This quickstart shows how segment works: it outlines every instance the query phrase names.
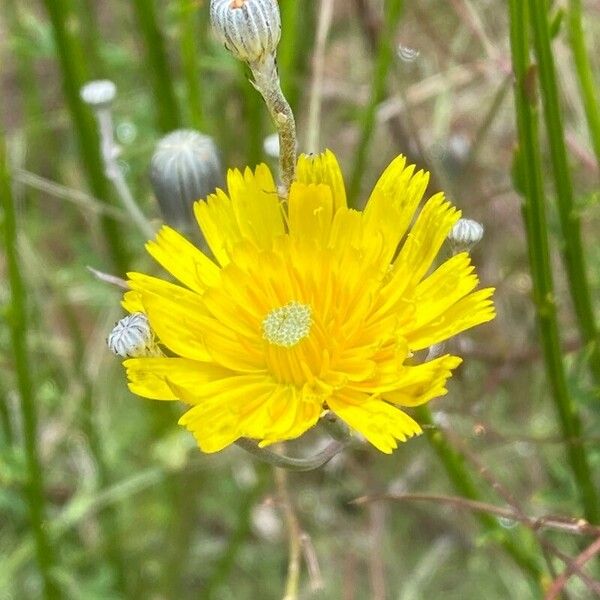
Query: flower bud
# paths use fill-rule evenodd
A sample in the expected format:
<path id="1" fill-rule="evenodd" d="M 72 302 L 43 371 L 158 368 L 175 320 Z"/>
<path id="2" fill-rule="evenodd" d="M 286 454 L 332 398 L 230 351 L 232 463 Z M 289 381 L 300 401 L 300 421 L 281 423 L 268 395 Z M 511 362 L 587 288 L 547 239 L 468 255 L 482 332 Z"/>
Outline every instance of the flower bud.
<path id="1" fill-rule="evenodd" d="M 276 133 L 268 135 L 263 142 L 263 150 L 266 155 L 271 158 L 279 158 L 280 150 L 279 135 Z"/>
<path id="2" fill-rule="evenodd" d="M 96 81 L 92 81 L 83 86 L 80 91 L 80 95 L 83 101 L 90 106 L 96 109 L 108 108 L 115 99 L 117 90 L 115 84 L 109 80 L 98 80 Z"/>
<path id="3" fill-rule="evenodd" d="M 177 130 L 162 138 L 157 145 L 152 159 L 150 176 L 152 185 L 165 221 L 176 228 L 188 231 L 192 229 L 194 220 L 192 206 L 196 200 L 204 199 L 222 184 L 221 165 L 217 147 L 210 137 L 193 130 Z"/>
<path id="4" fill-rule="evenodd" d="M 460 219 L 454 226 L 448 236 L 449 239 L 457 249 L 470 249 L 482 239 L 484 234 L 484 226 L 472 219 Z"/>
<path id="5" fill-rule="evenodd" d="M 212 26 L 218 38 L 237 59 L 250 63 L 260 62 L 268 55 L 274 55 L 281 37 L 281 18 L 277 0 L 210 0 L 210 14 Z"/>
<path id="6" fill-rule="evenodd" d="M 141 313 L 133 313 L 118 321 L 108 337 L 107 342 L 109 348 L 114 354 L 123 358 L 128 358 L 154 356 L 161 356 L 162 352 L 159 348 L 152 330 L 145 314 Z"/>

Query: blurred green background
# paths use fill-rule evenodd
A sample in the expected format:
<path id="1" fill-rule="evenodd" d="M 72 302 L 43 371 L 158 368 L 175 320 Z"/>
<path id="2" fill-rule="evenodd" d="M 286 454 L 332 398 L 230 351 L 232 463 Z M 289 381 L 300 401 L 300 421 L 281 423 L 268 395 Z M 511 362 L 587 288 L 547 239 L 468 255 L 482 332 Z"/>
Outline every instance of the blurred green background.
<path id="1" fill-rule="evenodd" d="M 432 172 L 430 194 L 442 188 L 467 216 L 483 223 L 487 233 L 473 253 L 483 283 L 496 286 L 497 320 L 450 343 L 465 360 L 446 397 L 431 403 L 435 423 L 449 432 L 430 432 L 386 456 L 360 443 L 317 472 L 288 474 L 288 485 L 306 541 L 299 598 L 400 600 L 537 598 L 593 538 L 544 530 L 537 533 L 510 520 L 475 515 L 442 502 L 387 502 L 356 506 L 348 502 L 365 494 L 420 492 L 471 497 L 535 517 L 552 514 L 576 518 L 594 515 L 593 492 L 581 492 L 585 484 L 598 488 L 600 461 L 599 358 L 575 306 L 587 294 L 597 317 L 600 309 L 599 179 L 600 124 L 595 96 L 600 54 L 600 2 L 479 1 L 279 0 L 284 24 L 279 63 L 283 87 L 297 115 L 300 150 L 307 149 L 312 97 L 321 107 L 318 148 L 331 148 L 339 157 L 350 189 L 359 206 L 387 163 L 400 152 Z M 87 265 L 122 277 L 127 270 L 155 270 L 143 248 L 144 238 L 124 212 L 103 173 L 92 112 L 79 100 L 79 86 L 92 79 L 109 78 L 118 85 L 114 114 L 121 168 L 143 212 L 157 225 L 161 217 L 147 177 L 153 148 L 163 134 L 180 127 L 193 127 L 214 137 L 226 168 L 274 161 L 264 153 L 263 140 L 274 131 L 261 99 L 248 82 L 249 73 L 211 37 L 207 1 L 0 0 L 0 132 L 0 169 L 5 175 L 0 268 L 0 599 L 280 599 L 284 593 L 288 556 L 287 532 L 271 469 L 236 447 L 212 456 L 201 455 L 190 435 L 175 425 L 181 408 L 142 400 L 128 393 L 122 368 L 106 347 L 105 338 L 120 314 L 120 291 L 91 277 Z M 572 228 L 581 225 L 588 290 L 575 289 L 565 270 L 563 211 Z M 581 577 L 571 577 L 560 598 L 595 598 L 592 579 L 600 570 L 592 559 Z M 517 131 L 508 9 L 512 10 L 512 52 L 518 65 L 519 35 L 536 50 L 516 70 L 521 129 Z M 291 455 L 312 455 L 324 445 L 323 435 L 317 430 L 286 448 Z M 568 414 L 556 419 L 557 370 L 566 374 L 562 394 L 583 424 L 579 432 Z M 551 240 L 547 263 L 555 275 L 552 295 L 545 294 L 542 236 Z M 558 103 L 553 99 L 543 42 L 547 33 L 557 77 Z M 37 498 L 46 545 L 40 566 L 40 530 L 31 525 L 31 503 Z M 559 345 L 538 332 L 552 333 L 553 308 L 557 308 Z M 535 177 L 547 216 L 535 213 Z M 44 489 L 30 458 L 35 440 Z M 545 108 L 538 132 L 526 126 Z M 556 181 L 562 139 L 567 159 Z M 522 192 L 531 211 L 524 228 Z M 584 458 L 590 473 L 572 474 Z M 527 4 L 531 26 L 518 19 Z M 10 233 L 13 208 L 17 229 Z"/>

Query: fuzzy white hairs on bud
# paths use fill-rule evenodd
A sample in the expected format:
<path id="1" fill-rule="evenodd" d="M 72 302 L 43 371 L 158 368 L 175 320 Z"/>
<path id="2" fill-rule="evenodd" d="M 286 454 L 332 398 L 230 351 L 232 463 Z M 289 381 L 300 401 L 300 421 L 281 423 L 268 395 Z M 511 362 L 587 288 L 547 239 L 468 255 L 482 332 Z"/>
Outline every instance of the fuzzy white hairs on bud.
<path id="1" fill-rule="evenodd" d="M 111 80 L 98 80 L 89 82 L 80 89 L 80 95 L 83 101 L 90 106 L 94 113 L 98 126 L 101 156 L 103 161 L 106 175 L 112 183 L 123 206 L 132 220 L 146 237 L 150 238 L 154 237 L 154 229 L 139 207 L 128 185 L 118 160 L 120 153 L 120 147 L 115 143 L 112 109 L 112 105 L 116 97 L 117 91 L 116 85 Z"/>
<path id="2" fill-rule="evenodd" d="M 483 238 L 484 233 L 484 229 L 483 225 L 476 221 L 471 219 L 460 219 L 453 227 L 448 237 L 451 243 L 459 250 L 472 248 L 475 245 Z"/>
<path id="3" fill-rule="evenodd" d="M 142 313 L 133 313 L 118 321 L 107 339 L 107 344 L 110 350 L 116 355 L 123 358 L 129 358 L 155 356 L 161 356 L 162 353 L 156 341 L 154 333 L 151 328 L 148 319 L 146 315 Z"/>
<path id="4" fill-rule="evenodd" d="M 279 161 L 280 165 L 280 175 L 283 186 L 282 195 L 286 196 L 295 177 L 297 150 L 297 139 L 294 115 L 282 91 L 276 63 L 276 53 L 281 35 L 281 17 L 277 0 L 211 0 L 210 7 L 211 21 L 214 32 L 235 58 L 247 63 L 252 72 L 254 86 L 263 97 L 279 135 L 280 149 Z"/>
<path id="5" fill-rule="evenodd" d="M 102 108 L 109 108 L 116 96 L 117 91 L 116 86 L 111 80 L 96 80 L 88 83 L 81 88 L 80 93 L 82 100 L 87 104 L 95 109 Z"/>
<path id="6" fill-rule="evenodd" d="M 261 62 L 267 55 L 275 53 L 281 37 L 281 21 L 279 8 L 276 0 L 212 0 L 210 4 L 210 13 L 211 23 L 216 34 L 220 40 L 233 55 L 240 60 L 249 63 Z"/>
<path id="7" fill-rule="evenodd" d="M 222 185 L 223 176 L 218 150 L 212 138 L 194 130 L 185 129 L 174 131 L 161 139 L 157 145 L 152 159 L 150 177 L 153 189 L 165 221 L 176 228 L 189 233 L 196 228 L 192 207 L 196 200 L 204 199 Z"/>

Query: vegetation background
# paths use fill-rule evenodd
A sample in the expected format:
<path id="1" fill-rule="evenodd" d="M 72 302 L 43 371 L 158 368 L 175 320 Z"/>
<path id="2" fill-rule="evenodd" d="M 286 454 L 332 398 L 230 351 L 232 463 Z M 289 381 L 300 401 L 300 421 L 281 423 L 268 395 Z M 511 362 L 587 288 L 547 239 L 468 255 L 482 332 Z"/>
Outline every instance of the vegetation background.
<path id="1" fill-rule="evenodd" d="M 287 488 L 301 530 L 304 555 L 299 597 L 352 600 L 592 598 L 598 594 L 598 544 L 600 522 L 596 491 L 600 480 L 600 362 L 596 321 L 600 313 L 599 175 L 600 123 L 596 84 L 600 62 L 600 1 L 488 0 L 280 0 L 284 27 L 279 59 L 282 82 L 298 118 L 301 150 L 312 144 L 333 149 L 341 160 L 352 198 L 360 204 L 383 168 L 400 152 L 432 172 L 431 192 L 444 189 L 465 215 L 486 225 L 486 236 L 473 252 L 482 281 L 496 286 L 497 320 L 451 343 L 466 360 L 445 398 L 432 402 L 433 420 L 427 434 L 386 456 L 360 443 L 314 473 L 288 473 Z M 263 139 L 274 131 L 262 102 L 247 80 L 248 74 L 211 37 L 206 0 L 0 1 L 0 191 L 2 197 L 0 279 L 0 599 L 279 599 L 284 593 L 288 563 L 285 503 L 274 483 L 272 469 L 235 447 L 214 456 L 200 455 L 190 435 L 176 426 L 178 408 L 135 398 L 128 392 L 121 366 L 106 349 L 105 337 L 120 314 L 118 290 L 91 277 L 87 265 L 116 275 L 154 268 L 143 250 L 144 238 L 122 209 L 103 173 L 92 114 L 79 99 L 78 88 L 90 79 L 109 78 L 119 87 L 114 113 L 122 169 L 144 213 L 158 224 L 160 215 L 147 178 L 150 158 L 158 138 L 177 127 L 194 127 L 214 137 L 227 167 L 274 161 L 263 153 Z M 323 435 L 317 430 L 286 448 L 290 454 L 312 455 L 323 445 Z M 384 493 L 403 495 L 405 499 L 351 504 L 353 498 Z M 468 499 L 487 503 L 482 512 L 473 511 Z M 420 500 L 415 493 L 459 497 Z"/>

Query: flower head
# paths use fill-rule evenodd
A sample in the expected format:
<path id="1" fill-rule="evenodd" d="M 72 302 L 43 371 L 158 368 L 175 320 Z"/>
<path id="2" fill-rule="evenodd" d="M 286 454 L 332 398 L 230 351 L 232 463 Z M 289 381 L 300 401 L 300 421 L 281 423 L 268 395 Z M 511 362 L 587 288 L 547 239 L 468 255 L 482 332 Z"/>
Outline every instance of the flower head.
<path id="1" fill-rule="evenodd" d="M 266 166 L 228 173 L 228 194 L 221 190 L 194 205 L 196 217 L 214 257 L 210 258 L 172 229 L 164 226 L 147 250 L 179 283 L 174 283 L 139 273 L 131 273 L 123 305 L 128 311 L 145 313 L 167 356 L 134 358 L 125 361 L 131 391 L 141 396 L 161 400 L 181 400 L 191 407 L 179 421 L 194 434 L 202 451 L 216 452 L 242 437 L 257 439 L 264 445 L 298 437 L 314 425 L 325 411 L 331 411 L 383 452 L 390 452 L 402 441 L 421 432 L 420 426 L 400 407 L 414 407 L 446 393 L 446 381 L 462 359 L 448 354 L 416 365 L 413 354 L 493 318 L 492 289 L 475 290 L 479 283 L 467 253 L 459 253 L 435 267 L 436 255 L 460 214 L 440 193 L 427 200 L 416 217 L 429 177 L 399 157 L 384 172 L 362 212 L 348 208 L 343 180 L 335 157 L 329 152 L 316 157 L 300 157 L 297 176 L 285 205 L 280 201 L 272 175 Z"/>

